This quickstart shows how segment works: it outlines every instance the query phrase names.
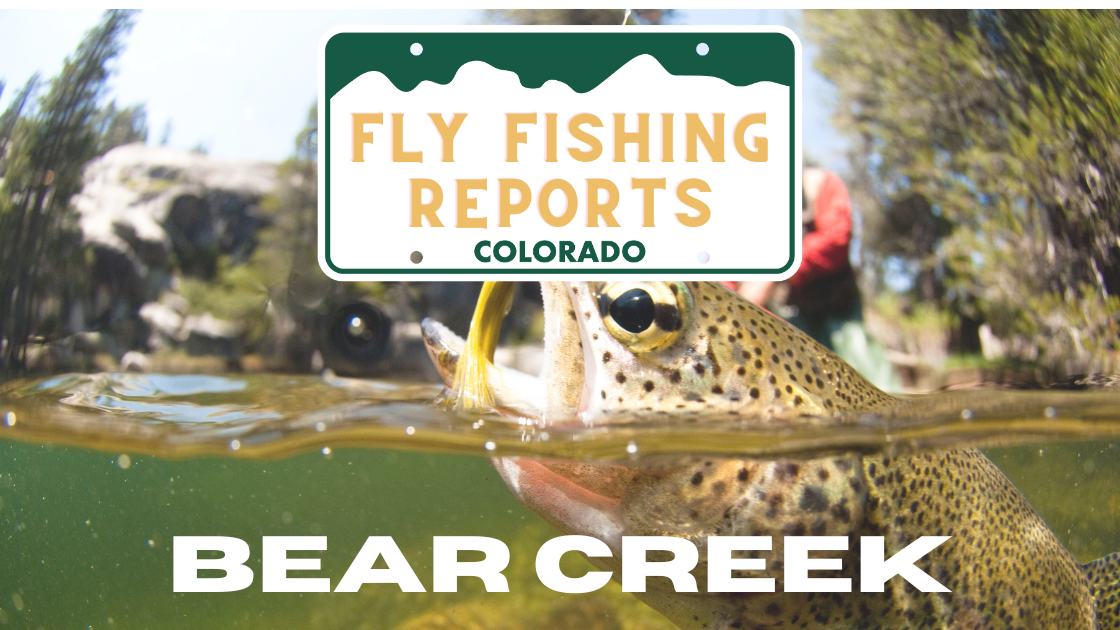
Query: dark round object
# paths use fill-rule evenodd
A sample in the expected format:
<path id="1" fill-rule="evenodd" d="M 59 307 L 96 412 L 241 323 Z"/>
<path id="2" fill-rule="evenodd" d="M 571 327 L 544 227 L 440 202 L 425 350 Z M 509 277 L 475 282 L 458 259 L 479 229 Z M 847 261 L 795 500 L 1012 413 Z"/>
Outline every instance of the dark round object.
<path id="1" fill-rule="evenodd" d="M 609 308 L 610 315 L 620 327 L 632 333 L 640 333 L 648 329 L 653 322 L 655 317 L 654 301 L 648 292 L 638 287 L 625 292 L 613 301 Z"/>
<path id="2" fill-rule="evenodd" d="M 336 310 L 331 317 L 327 333 L 327 341 L 330 353 L 350 361 L 361 363 L 373 363 L 388 355 L 391 328 L 391 320 L 382 310 L 371 304 L 363 302 L 355 302 Z"/>

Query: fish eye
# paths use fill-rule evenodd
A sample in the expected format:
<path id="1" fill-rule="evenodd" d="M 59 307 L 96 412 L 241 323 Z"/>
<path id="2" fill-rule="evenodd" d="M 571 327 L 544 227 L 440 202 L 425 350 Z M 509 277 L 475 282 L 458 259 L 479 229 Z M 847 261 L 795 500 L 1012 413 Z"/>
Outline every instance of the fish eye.
<path id="1" fill-rule="evenodd" d="M 632 333 L 640 333 L 648 329 L 654 320 L 655 312 L 653 299 L 648 292 L 640 288 L 635 288 L 627 291 L 612 301 L 609 307 L 609 314 L 620 327 Z"/>
<path id="2" fill-rule="evenodd" d="M 682 301 L 687 299 L 687 291 L 682 283 L 622 281 L 608 284 L 599 292 L 599 310 L 608 332 L 634 352 L 647 352 L 666 346 L 679 336 L 682 326 L 682 313 L 687 312 Z"/>

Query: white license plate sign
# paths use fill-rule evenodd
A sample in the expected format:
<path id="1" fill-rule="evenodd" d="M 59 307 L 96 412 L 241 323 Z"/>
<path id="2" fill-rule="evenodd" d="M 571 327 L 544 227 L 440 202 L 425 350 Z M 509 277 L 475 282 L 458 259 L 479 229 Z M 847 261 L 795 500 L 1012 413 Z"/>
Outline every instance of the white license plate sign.
<path id="1" fill-rule="evenodd" d="M 790 31 L 777 27 L 692 30 L 654 27 L 522 29 L 486 28 L 429 31 L 344 29 L 324 37 L 321 49 L 319 251 L 323 271 L 339 280 L 599 279 L 624 276 L 728 280 L 755 277 L 782 278 L 792 275 L 800 261 L 800 104 L 801 92 L 800 43 Z"/>

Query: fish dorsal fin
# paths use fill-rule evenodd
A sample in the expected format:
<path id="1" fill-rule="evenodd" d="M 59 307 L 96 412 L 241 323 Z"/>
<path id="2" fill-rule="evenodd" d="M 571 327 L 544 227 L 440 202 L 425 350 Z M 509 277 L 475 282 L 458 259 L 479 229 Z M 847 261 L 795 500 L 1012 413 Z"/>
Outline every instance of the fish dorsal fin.
<path id="1" fill-rule="evenodd" d="M 1120 551 L 1082 566 L 1084 567 L 1096 605 L 1097 620 L 1100 628 L 1112 628 L 1120 626 Z"/>

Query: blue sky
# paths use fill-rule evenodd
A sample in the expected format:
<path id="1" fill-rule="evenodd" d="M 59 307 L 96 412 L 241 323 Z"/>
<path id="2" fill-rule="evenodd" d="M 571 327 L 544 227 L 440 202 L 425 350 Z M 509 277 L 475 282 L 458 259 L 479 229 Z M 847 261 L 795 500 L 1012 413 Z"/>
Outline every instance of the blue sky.
<path id="1" fill-rule="evenodd" d="M 109 94 L 120 105 L 147 104 L 150 143 L 157 143 L 168 121 L 172 122 L 169 145 L 186 149 L 202 143 L 216 157 L 280 160 L 292 153 L 293 140 L 317 94 L 317 53 L 320 39 L 327 30 L 340 25 L 383 24 L 449 25 L 481 23 L 484 12 L 473 10 L 168 10 L 154 9 L 142 11 L 118 61 Z M 66 10 L 0 10 L 0 77 L 8 84 L 0 98 L 1 110 L 32 73 L 38 70 L 45 79 L 57 74 L 65 57 L 73 51 L 84 32 L 99 20 L 101 10 L 70 9 Z M 804 141 L 806 151 L 834 170 L 846 171 L 843 153 L 847 143 L 829 125 L 834 95 L 830 85 L 812 69 L 813 47 L 802 37 L 805 52 Z M 801 34 L 800 12 L 775 9 L 747 10 L 677 10 L 673 24 L 781 24 Z"/>

